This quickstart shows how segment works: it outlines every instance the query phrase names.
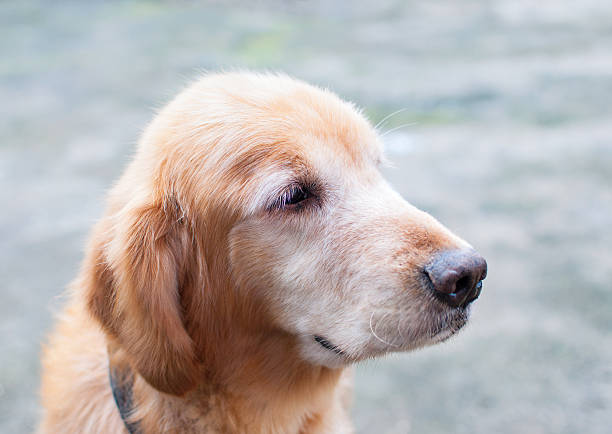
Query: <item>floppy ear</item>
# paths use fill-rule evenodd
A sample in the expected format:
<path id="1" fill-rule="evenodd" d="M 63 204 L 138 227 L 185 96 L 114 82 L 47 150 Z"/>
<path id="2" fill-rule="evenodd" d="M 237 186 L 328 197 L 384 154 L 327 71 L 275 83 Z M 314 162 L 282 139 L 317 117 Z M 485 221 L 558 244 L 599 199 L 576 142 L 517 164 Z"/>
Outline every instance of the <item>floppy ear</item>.
<path id="1" fill-rule="evenodd" d="M 133 366 L 147 382 L 162 392 L 180 395 L 195 386 L 198 370 L 193 343 L 184 326 L 180 297 L 192 239 L 187 228 L 181 223 L 176 206 L 165 206 L 161 204 L 149 204 L 137 206 L 127 205 L 119 212 L 102 222 L 101 231 L 95 234 L 84 271 L 88 307 L 92 314 L 100 321 L 107 332 L 115 338 L 128 357 Z"/>

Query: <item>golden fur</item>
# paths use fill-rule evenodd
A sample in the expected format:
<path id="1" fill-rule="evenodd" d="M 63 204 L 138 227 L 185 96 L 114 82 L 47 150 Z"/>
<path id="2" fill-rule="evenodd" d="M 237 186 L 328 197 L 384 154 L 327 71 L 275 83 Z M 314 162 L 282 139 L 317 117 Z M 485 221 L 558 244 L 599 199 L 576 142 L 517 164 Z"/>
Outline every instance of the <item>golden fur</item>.
<path id="1" fill-rule="evenodd" d="M 468 314 L 452 311 L 422 289 L 419 271 L 435 251 L 468 246 L 431 217 L 404 202 L 380 177 L 381 146 L 373 128 L 354 108 L 331 93 L 281 75 L 233 74 L 208 75 L 190 87 L 160 112 L 142 136 L 136 156 L 110 194 L 106 213 L 93 230 L 80 274 L 71 287 L 72 297 L 44 351 L 42 389 L 43 417 L 39 431 L 58 433 L 95 432 L 117 433 L 125 429 L 114 402 L 108 380 L 108 361 L 137 373 L 133 387 L 135 407 L 132 417 L 144 432 L 302 433 L 351 432 L 348 412 L 350 363 L 394 351 L 404 351 L 444 340 L 464 324 Z M 283 206 L 277 198 L 286 196 L 288 185 L 309 185 L 314 194 L 301 206 Z M 314 335 L 322 335 L 339 349 L 334 353 L 313 341 Z"/>

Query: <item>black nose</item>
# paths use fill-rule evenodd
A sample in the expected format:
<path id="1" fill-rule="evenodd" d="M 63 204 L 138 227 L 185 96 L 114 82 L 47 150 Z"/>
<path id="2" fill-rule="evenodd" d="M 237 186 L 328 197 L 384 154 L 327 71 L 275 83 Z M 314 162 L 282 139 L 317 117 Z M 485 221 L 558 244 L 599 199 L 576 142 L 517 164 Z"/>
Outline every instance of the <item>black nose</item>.
<path id="1" fill-rule="evenodd" d="M 484 258 L 474 250 L 457 250 L 445 251 L 437 254 L 424 270 L 432 285 L 437 298 L 453 307 L 466 306 L 479 297 L 482 287 L 482 280 L 486 277 L 487 269 L 487 264 Z"/>

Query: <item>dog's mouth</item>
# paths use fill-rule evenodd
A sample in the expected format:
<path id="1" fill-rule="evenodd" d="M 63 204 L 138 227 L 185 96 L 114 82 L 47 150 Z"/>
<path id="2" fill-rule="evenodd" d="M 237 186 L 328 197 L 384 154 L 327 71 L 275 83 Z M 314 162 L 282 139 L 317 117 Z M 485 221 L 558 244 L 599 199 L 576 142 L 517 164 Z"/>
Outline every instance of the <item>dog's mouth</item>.
<path id="1" fill-rule="evenodd" d="M 316 334 L 311 335 L 311 339 L 315 342 L 335 361 L 346 363 L 356 362 L 368 358 L 377 357 L 391 352 L 410 351 L 422 347 L 436 344 L 448 340 L 458 332 L 467 324 L 469 317 L 469 309 L 468 306 L 441 311 L 433 318 L 429 318 L 430 322 L 421 324 L 416 328 L 402 332 L 394 326 L 390 328 L 386 327 L 386 333 L 380 328 L 371 329 L 374 338 L 365 346 L 363 351 L 358 356 L 348 353 L 325 336 Z M 397 321 L 391 321 L 394 325 Z M 397 334 L 391 333 L 397 331 Z"/>
<path id="2" fill-rule="evenodd" d="M 345 356 L 345 353 L 338 347 L 325 338 L 319 335 L 314 335 L 314 340 L 321 346 L 327 350 L 328 350 L 335 353 L 336 354 L 341 356 Z"/>

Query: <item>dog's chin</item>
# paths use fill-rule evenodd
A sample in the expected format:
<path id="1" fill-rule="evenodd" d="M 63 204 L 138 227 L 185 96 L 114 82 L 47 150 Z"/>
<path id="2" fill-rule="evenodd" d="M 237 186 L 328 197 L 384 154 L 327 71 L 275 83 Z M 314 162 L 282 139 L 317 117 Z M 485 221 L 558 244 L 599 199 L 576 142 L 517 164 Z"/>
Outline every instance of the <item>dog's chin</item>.
<path id="1" fill-rule="evenodd" d="M 427 323 L 422 323 L 417 330 L 401 332 L 395 330 L 396 336 L 382 336 L 371 334 L 366 336 L 363 345 L 357 347 L 345 345 L 339 341 L 335 341 L 327 335 L 314 334 L 300 337 L 300 345 L 303 358 L 311 363 L 334 369 L 343 367 L 360 361 L 380 357 L 389 353 L 408 352 L 421 348 L 438 344 L 447 341 L 456 334 L 467 324 L 470 314 L 470 306 L 466 308 L 458 308 L 449 310 L 439 314 Z"/>
<path id="2" fill-rule="evenodd" d="M 468 310 L 462 310 L 455 313 L 449 318 L 448 317 L 444 318 L 440 321 L 440 326 L 432 333 L 426 346 L 433 345 L 447 341 L 449 339 L 459 332 L 468 322 L 469 318 L 469 307 Z"/>
<path id="3" fill-rule="evenodd" d="M 454 309 L 438 318 L 438 323 L 436 328 L 433 328 L 430 338 L 431 342 L 430 345 L 443 342 L 453 336 L 467 324 L 470 316 L 470 306 Z"/>

